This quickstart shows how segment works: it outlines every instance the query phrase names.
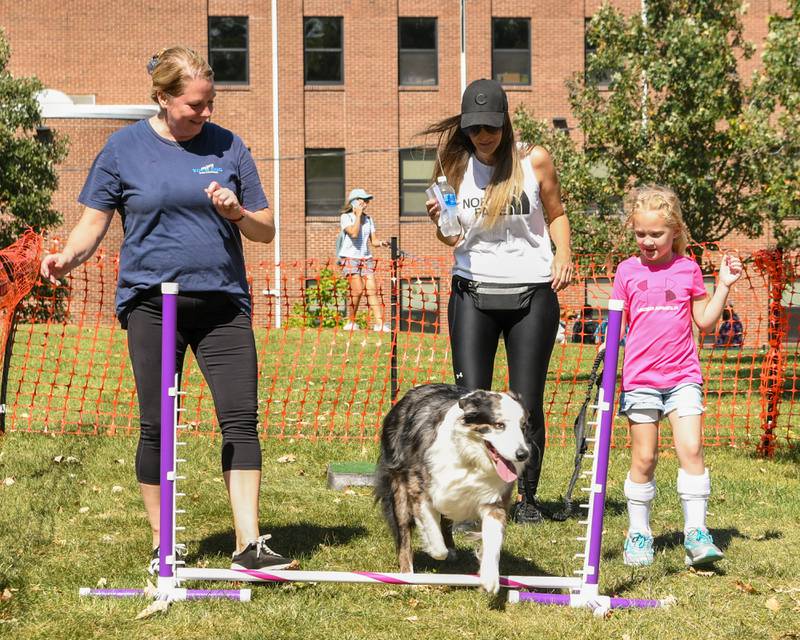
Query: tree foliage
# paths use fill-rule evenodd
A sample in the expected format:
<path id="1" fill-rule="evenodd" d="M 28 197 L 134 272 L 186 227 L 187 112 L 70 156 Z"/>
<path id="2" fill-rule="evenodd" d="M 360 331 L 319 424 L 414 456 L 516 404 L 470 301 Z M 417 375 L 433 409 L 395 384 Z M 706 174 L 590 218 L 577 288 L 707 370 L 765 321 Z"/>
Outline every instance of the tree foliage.
<path id="1" fill-rule="evenodd" d="M 9 246 L 28 226 L 39 232 L 55 227 L 61 223 L 61 214 L 52 208 L 51 199 L 57 184 L 56 166 L 66 155 L 66 140 L 54 133 L 51 141 L 41 142 L 36 136 L 37 127 L 42 125 L 40 109 L 35 95 L 43 88 L 36 78 L 14 78 L 7 68 L 10 57 L 10 47 L 1 28 L 0 30 L 0 246 Z"/>
<path id="2" fill-rule="evenodd" d="M 763 233 L 767 220 L 779 243 L 789 245 L 797 240 L 785 222 L 797 205 L 798 60 L 797 1 L 791 19 L 773 19 L 764 57 L 764 71 L 749 83 L 739 73 L 740 62 L 753 56 L 754 47 L 743 38 L 742 6 L 739 0 L 647 0 L 646 20 L 640 15 L 627 16 L 606 4 L 592 17 L 587 36 L 595 51 L 588 61 L 586 73 L 574 76 L 568 84 L 572 109 L 584 137 L 581 161 L 571 160 L 559 170 L 567 182 L 574 165 L 603 166 L 605 176 L 583 190 L 603 202 L 620 197 L 637 184 L 658 183 L 671 186 L 682 200 L 686 221 L 695 242 L 716 242 L 736 230 L 755 237 Z M 568 192 L 581 193 L 570 185 Z M 586 175 L 583 167 L 576 175 Z"/>

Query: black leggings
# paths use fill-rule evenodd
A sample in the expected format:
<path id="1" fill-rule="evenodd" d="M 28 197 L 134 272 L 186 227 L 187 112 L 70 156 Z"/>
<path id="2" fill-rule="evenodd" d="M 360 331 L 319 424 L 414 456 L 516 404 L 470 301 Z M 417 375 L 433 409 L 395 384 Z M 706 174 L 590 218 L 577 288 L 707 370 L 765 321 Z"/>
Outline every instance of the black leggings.
<path id="1" fill-rule="evenodd" d="M 549 363 L 559 323 L 559 305 L 557 296 L 548 283 L 537 287 L 527 308 L 514 311 L 481 311 L 476 308 L 472 299 L 458 279 L 454 278 L 448 308 L 448 317 L 455 383 L 469 389 L 491 389 L 494 361 L 500 335 L 502 334 L 507 354 L 510 389 L 521 395 L 523 407 L 530 413 L 525 432 L 533 453 L 523 471 L 519 484 L 520 493 L 529 501 L 533 499 L 537 491 L 545 445 L 544 390 Z"/>
<path id="2" fill-rule="evenodd" d="M 218 293 L 180 294 L 177 301 L 178 313 L 176 371 L 181 372 L 187 346 L 191 347 L 211 391 L 222 433 L 222 470 L 261 470 L 261 454 L 257 431 L 257 361 L 255 343 L 250 319 L 227 295 Z M 141 299 L 130 313 L 128 321 L 128 344 L 138 395 L 141 430 L 136 456 L 136 475 L 140 483 L 158 485 L 160 481 L 161 319 L 161 294 Z"/>

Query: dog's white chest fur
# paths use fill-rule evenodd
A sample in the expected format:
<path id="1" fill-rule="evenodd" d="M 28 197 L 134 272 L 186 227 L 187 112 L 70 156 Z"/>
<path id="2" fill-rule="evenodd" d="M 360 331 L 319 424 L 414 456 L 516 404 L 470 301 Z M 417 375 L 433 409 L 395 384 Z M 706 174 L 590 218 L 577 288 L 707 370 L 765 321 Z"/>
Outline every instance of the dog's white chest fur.
<path id="1" fill-rule="evenodd" d="M 501 504 L 508 493 L 508 484 L 499 477 L 485 450 L 485 445 L 458 434 L 454 429 L 454 423 L 461 411 L 455 406 L 448 411 L 437 432 L 436 438 L 425 457 L 430 476 L 428 488 L 428 495 L 433 507 L 439 512 L 455 522 L 481 518 L 481 507 L 493 504 Z"/>

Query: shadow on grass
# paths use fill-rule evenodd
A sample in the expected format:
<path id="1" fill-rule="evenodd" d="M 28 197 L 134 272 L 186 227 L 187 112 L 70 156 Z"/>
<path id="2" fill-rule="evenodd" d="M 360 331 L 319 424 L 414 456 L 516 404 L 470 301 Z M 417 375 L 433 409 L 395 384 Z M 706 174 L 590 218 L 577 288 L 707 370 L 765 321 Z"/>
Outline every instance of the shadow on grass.
<path id="1" fill-rule="evenodd" d="M 586 500 L 586 494 L 576 489 L 573 493 L 572 507 L 567 520 L 578 520 L 586 518 L 587 510 L 580 507 L 579 502 Z M 563 500 L 540 501 L 541 509 L 546 518 L 557 521 L 564 521 L 564 518 L 555 518 L 552 516 L 563 512 L 564 508 L 564 504 Z M 627 503 L 617 500 L 606 499 L 604 515 L 620 515 L 626 513 L 627 509 Z"/>
<path id="2" fill-rule="evenodd" d="M 305 522 L 282 526 L 274 526 L 269 529 L 272 538 L 268 544 L 274 543 L 276 550 L 283 555 L 296 558 L 313 554 L 321 544 L 329 546 L 344 545 L 357 538 L 363 537 L 368 534 L 368 530 L 362 526 L 329 526 L 325 527 Z M 198 556 L 222 554 L 229 555 L 235 538 L 233 530 L 229 529 L 216 533 L 201 540 L 199 544 Z"/>

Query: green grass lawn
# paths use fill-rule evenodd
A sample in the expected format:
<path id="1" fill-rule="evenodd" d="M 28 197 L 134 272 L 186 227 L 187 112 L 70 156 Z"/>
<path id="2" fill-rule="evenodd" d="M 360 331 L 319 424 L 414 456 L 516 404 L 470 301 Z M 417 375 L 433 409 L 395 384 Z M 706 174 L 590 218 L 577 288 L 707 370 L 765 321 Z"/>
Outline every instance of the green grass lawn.
<path id="1" fill-rule="evenodd" d="M 626 522 L 622 486 L 627 464 L 627 451 L 613 449 L 601 570 L 602 594 L 648 598 L 676 597 L 678 605 L 664 610 L 614 611 L 605 621 L 586 611 L 526 604 L 507 605 L 474 589 L 410 588 L 381 585 L 256 585 L 251 603 L 198 601 L 173 604 L 167 613 L 136 622 L 135 617 L 147 601 L 78 598 L 78 588 L 104 581 L 108 587 L 143 587 L 149 555 L 149 531 L 140 505 L 133 467 L 135 438 L 82 437 L 13 433 L 0 438 L 0 636 L 12 638 L 196 639 L 201 638 L 479 638 L 650 639 L 719 638 L 789 640 L 800 635 L 800 475 L 797 452 L 780 451 L 774 460 L 759 459 L 748 449 L 715 448 L 707 452 L 714 487 L 708 523 L 727 557 L 712 574 L 690 572 L 684 568 L 680 540 L 682 516 L 675 490 L 676 460 L 670 451 L 663 452 L 657 475 L 659 492 L 654 505 L 655 565 L 637 570 L 622 565 L 621 548 Z M 328 461 L 373 461 L 378 454 L 374 444 L 268 439 L 263 442 L 264 475 L 261 517 L 263 532 L 271 532 L 275 549 L 298 559 L 304 569 L 397 571 L 390 535 L 367 488 L 337 493 L 325 488 L 325 471 Z M 186 533 L 189 566 L 226 566 L 234 539 L 219 469 L 219 440 L 191 437 L 186 448 L 188 481 L 183 485 Z M 576 568 L 578 524 L 574 521 L 530 527 L 509 526 L 501 562 L 502 574 L 564 575 Z M 572 453 L 568 448 L 550 447 L 545 462 L 541 497 L 554 509 L 569 476 Z M 436 562 L 417 552 L 417 570 L 472 573 L 478 569 L 469 540 L 458 536 L 459 560 L 451 565 Z M 294 454 L 295 462 L 277 462 L 286 453 Z"/>

